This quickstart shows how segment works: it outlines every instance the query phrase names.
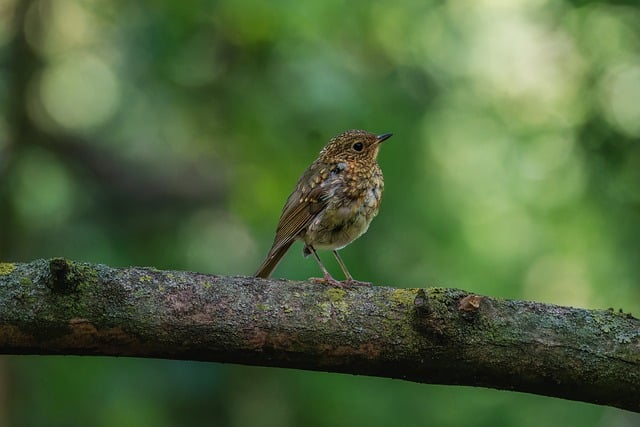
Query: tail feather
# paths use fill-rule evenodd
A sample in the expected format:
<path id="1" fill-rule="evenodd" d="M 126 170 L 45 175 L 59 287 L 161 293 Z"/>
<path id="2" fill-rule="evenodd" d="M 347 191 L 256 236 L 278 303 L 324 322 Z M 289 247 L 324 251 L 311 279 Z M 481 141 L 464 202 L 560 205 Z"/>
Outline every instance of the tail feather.
<path id="1" fill-rule="evenodd" d="M 293 239 L 291 241 L 277 248 L 272 248 L 263 262 L 260 266 L 255 274 L 255 277 L 265 278 L 269 278 L 276 267 L 284 255 L 288 250 L 293 243 Z"/>

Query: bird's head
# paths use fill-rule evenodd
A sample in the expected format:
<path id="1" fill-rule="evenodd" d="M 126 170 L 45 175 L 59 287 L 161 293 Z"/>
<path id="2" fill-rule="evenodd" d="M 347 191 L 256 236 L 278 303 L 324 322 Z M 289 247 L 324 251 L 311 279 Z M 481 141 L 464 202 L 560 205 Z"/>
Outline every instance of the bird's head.
<path id="1" fill-rule="evenodd" d="M 361 130 L 348 130 L 332 138 L 326 146 L 322 150 L 319 158 L 326 162 L 369 163 L 375 162 L 379 149 L 381 143 L 392 136 L 392 133 L 387 133 L 380 135 L 376 135 L 372 133 Z"/>

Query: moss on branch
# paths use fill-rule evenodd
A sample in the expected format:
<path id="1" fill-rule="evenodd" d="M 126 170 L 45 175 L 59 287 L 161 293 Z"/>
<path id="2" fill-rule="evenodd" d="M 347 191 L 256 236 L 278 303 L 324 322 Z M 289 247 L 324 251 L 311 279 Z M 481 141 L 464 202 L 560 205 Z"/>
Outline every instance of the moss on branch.
<path id="1" fill-rule="evenodd" d="M 447 288 L 401 289 L 386 287 L 339 289 L 313 283 L 211 275 L 146 268 L 114 268 L 57 258 L 26 263 L 0 263 L 0 354 L 53 354 L 108 355 L 169 358 L 309 369 L 397 378 L 418 382 L 478 386 L 528 392 L 640 411 L 640 321 L 632 316 L 610 310 L 586 310 L 525 301 L 503 300 Z"/>

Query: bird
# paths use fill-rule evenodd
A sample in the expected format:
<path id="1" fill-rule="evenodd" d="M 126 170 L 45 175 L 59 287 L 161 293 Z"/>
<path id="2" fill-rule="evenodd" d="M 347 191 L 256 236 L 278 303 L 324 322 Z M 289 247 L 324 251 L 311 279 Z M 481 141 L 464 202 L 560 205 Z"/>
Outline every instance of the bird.
<path id="1" fill-rule="evenodd" d="M 384 186 L 383 174 L 377 160 L 380 145 L 394 134 L 388 133 L 378 135 L 362 130 L 347 130 L 331 139 L 320 152 L 318 158 L 303 172 L 283 207 L 272 246 L 263 262 L 255 273 L 255 277 L 268 278 L 293 243 L 298 240 L 304 241 L 303 254 L 305 258 L 312 254 L 323 273 L 323 277 L 312 280 L 337 287 L 345 287 L 355 285 L 371 286 L 371 283 L 355 280 L 337 252 L 366 232 L 372 220 L 378 213 Z M 331 250 L 345 276 L 344 282 L 334 279 L 318 257 L 317 250 Z"/>

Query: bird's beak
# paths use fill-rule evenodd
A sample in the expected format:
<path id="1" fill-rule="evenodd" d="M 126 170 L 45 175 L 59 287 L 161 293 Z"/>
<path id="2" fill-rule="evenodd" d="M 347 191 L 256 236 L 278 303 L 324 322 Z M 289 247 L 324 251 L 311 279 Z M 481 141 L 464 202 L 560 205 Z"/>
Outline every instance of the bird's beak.
<path id="1" fill-rule="evenodd" d="M 389 138 L 394 134 L 392 133 L 386 133 L 384 134 L 379 135 L 375 138 L 377 138 L 378 143 L 381 143 Z"/>

